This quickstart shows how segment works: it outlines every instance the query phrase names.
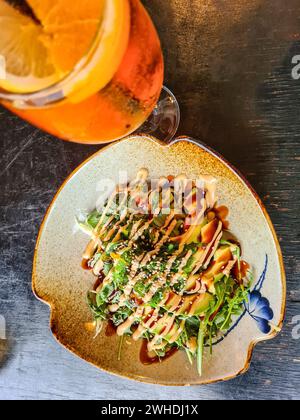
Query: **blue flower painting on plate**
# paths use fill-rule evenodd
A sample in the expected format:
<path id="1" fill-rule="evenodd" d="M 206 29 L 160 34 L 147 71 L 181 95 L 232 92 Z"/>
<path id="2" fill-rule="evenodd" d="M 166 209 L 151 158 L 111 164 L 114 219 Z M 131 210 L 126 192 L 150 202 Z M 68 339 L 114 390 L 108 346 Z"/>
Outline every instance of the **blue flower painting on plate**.
<path id="1" fill-rule="evenodd" d="M 213 344 L 215 345 L 219 343 L 225 339 L 237 326 L 247 313 L 256 323 L 258 327 L 261 332 L 265 334 L 269 334 L 272 328 L 270 322 L 274 318 L 274 314 L 269 302 L 264 296 L 263 298 L 261 291 L 263 287 L 265 281 L 268 268 L 268 255 L 266 255 L 265 264 L 264 269 L 260 277 L 258 282 L 252 291 L 248 294 L 248 302 L 245 303 L 245 308 L 243 312 L 228 331 L 216 342 Z"/>
<path id="2" fill-rule="evenodd" d="M 249 294 L 249 301 L 245 305 L 248 313 L 256 322 L 261 332 L 265 334 L 269 334 L 271 330 L 271 327 L 269 323 L 273 318 L 274 314 L 267 299 L 263 297 L 259 291 L 254 291 Z"/>

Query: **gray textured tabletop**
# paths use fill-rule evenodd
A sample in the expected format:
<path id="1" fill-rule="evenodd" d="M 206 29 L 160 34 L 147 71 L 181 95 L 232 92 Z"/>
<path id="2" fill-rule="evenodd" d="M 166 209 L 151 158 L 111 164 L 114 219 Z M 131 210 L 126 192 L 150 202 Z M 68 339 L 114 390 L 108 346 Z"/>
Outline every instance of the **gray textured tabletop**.
<path id="1" fill-rule="evenodd" d="M 230 0 L 146 0 L 146 4 L 160 32 L 166 59 L 166 83 L 176 95 L 181 106 L 182 120 L 179 133 L 200 138 L 220 152 L 243 172 L 260 195 L 270 213 L 282 245 L 288 281 L 287 310 L 284 331 L 274 340 L 256 346 L 250 372 L 230 382 L 191 388 L 167 388 L 137 383 L 114 377 L 102 372 L 71 355 L 56 343 L 49 330 L 49 312 L 46 306 L 35 299 L 31 291 L 31 273 L 33 252 L 38 229 L 46 209 L 59 185 L 77 165 L 99 148 L 62 142 L 32 127 L 1 108 L 0 113 L 0 247 L 2 262 L 0 274 L 0 320 L 6 319 L 6 340 L 0 340 L 0 399 L 169 399 L 299 399 L 300 395 L 300 238 L 299 234 L 300 172 L 300 81 L 292 77 L 293 57 L 300 54 L 300 0 Z"/>

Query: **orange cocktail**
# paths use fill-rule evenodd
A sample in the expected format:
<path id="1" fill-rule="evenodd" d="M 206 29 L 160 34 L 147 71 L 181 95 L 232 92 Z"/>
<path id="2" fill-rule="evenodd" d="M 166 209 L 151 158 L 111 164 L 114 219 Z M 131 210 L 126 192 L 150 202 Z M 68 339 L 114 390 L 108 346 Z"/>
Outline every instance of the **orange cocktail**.
<path id="1" fill-rule="evenodd" d="M 46 131 L 64 139 L 84 143 L 98 143 L 110 141 L 120 138 L 136 130 L 150 115 L 159 97 L 163 81 L 163 58 L 159 39 L 152 21 L 139 0 L 55 0 L 27 0 L 29 1 L 0 0 L 0 39 L 0 54 L 6 58 L 6 78 L 0 80 L 0 96 L 4 105 L 23 118 Z M 7 49 L 9 39 L 14 40 L 13 47 Z"/>

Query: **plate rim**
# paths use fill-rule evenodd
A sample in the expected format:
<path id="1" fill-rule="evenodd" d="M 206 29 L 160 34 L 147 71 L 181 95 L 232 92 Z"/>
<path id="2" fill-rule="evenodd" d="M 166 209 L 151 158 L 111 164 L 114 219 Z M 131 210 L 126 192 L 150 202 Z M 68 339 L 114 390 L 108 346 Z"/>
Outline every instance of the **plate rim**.
<path id="1" fill-rule="evenodd" d="M 264 204 L 255 190 L 243 174 L 220 153 L 202 141 L 188 136 L 179 136 L 167 143 L 147 134 L 134 134 L 107 145 L 94 153 L 74 169 L 61 185 L 55 194 L 44 215 L 38 234 L 34 250 L 31 287 L 34 295 L 37 299 L 50 308 L 50 318 L 49 323 L 52 334 L 58 343 L 73 354 L 86 362 L 99 369 L 115 376 L 149 384 L 174 387 L 194 386 L 205 385 L 228 381 L 236 378 L 246 373 L 250 367 L 255 347 L 258 343 L 268 341 L 273 339 L 282 332 L 285 317 L 287 300 L 287 284 L 286 275 L 282 251 L 276 231 L 272 221 Z M 186 142 L 191 143 L 212 155 L 222 162 L 232 172 L 242 181 L 251 193 L 253 197 L 258 204 L 269 227 L 273 238 L 279 263 L 282 289 L 282 300 L 279 323 L 273 331 L 266 336 L 253 340 L 249 344 L 245 365 L 241 370 L 234 374 L 227 377 L 202 381 L 199 377 L 199 381 L 191 384 L 175 383 L 168 383 L 156 382 L 150 378 L 141 377 L 134 374 L 121 374 L 99 366 L 92 361 L 82 357 L 75 348 L 61 341 L 55 329 L 54 317 L 55 309 L 54 303 L 50 302 L 39 296 L 35 281 L 37 268 L 37 255 L 41 239 L 44 232 L 44 228 L 58 197 L 68 183 L 80 170 L 96 157 L 115 145 L 135 138 L 145 138 L 163 147 L 172 147 L 175 143 Z"/>

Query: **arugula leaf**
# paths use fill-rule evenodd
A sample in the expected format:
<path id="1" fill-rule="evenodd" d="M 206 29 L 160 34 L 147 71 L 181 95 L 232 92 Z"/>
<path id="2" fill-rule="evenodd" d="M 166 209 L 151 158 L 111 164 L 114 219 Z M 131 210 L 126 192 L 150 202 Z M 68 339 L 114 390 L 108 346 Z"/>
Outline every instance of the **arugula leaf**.
<path id="1" fill-rule="evenodd" d="M 157 291 L 149 303 L 149 307 L 150 306 L 155 309 L 156 309 L 158 305 L 163 299 L 163 290 L 158 290 L 160 291 Z"/>
<path id="2" fill-rule="evenodd" d="M 197 336 L 199 329 L 200 325 L 200 321 L 199 317 L 193 316 L 195 317 L 190 317 L 186 319 L 185 328 L 186 328 L 186 332 L 189 338 L 193 336 Z"/>
<path id="3" fill-rule="evenodd" d="M 109 283 L 101 289 L 101 290 L 96 296 L 96 302 L 98 306 L 99 307 L 104 304 L 107 304 L 109 296 L 114 292 L 115 288 L 113 284 L 111 283 Z"/>
<path id="4" fill-rule="evenodd" d="M 143 297 L 145 296 L 148 291 L 149 291 L 151 287 L 151 283 L 146 283 L 142 280 L 141 280 L 137 282 L 134 287 L 134 291 L 139 295 L 137 296 Z"/>
<path id="5" fill-rule="evenodd" d="M 122 259 L 120 259 L 114 267 L 113 274 L 113 282 L 116 288 L 120 287 L 121 286 L 125 286 L 128 281 L 127 267 L 127 263 Z"/>
<path id="6" fill-rule="evenodd" d="M 191 273 L 193 270 L 194 258 L 195 257 L 191 256 L 188 261 L 188 262 L 183 271 L 186 275 L 192 274 Z"/>
<path id="7" fill-rule="evenodd" d="M 192 367 L 193 364 L 193 355 L 189 349 L 187 348 L 185 348 L 186 354 L 188 358 L 189 362 Z"/>
<path id="8" fill-rule="evenodd" d="M 108 315 L 108 311 L 107 304 L 103 303 L 99 304 L 98 306 L 97 300 L 97 296 L 96 292 L 88 292 L 87 297 L 88 304 L 95 317 L 95 320 L 106 320 Z"/>
<path id="9" fill-rule="evenodd" d="M 227 312 L 226 317 L 223 323 L 220 327 L 220 330 L 227 330 L 230 326 L 232 322 L 232 316 L 235 314 L 239 313 L 240 310 L 242 305 L 245 301 L 247 299 L 245 291 L 241 286 L 237 291 L 234 297 L 230 300 L 228 302 Z M 247 290 L 247 294 L 248 296 L 248 292 Z"/>
<path id="10" fill-rule="evenodd" d="M 114 243 L 110 243 L 106 248 L 105 252 L 109 255 L 117 250 L 118 250 L 119 247 L 122 246 L 123 242 L 112 242 Z"/>
<path id="11" fill-rule="evenodd" d="M 184 277 L 180 277 L 177 283 L 173 286 L 174 290 L 178 293 L 181 293 L 182 292 L 184 288 L 186 283 L 186 279 Z"/>
<path id="12" fill-rule="evenodd" d="M 108 262 L 104 262 L 103 272 L 105 276 L 107 276 L 111 270 L 113 266 L 113 264 Z"/>
<path id="13" fill-rule="evenodd" d="M 218 274 L 218 275 L 214 277 L 214 283 L 216 286 L 216 283 L 219 283 L 224 277 L 224 275 L 225 274 L 222 273 Z"/>
<path id="14" fill-rule="evenodd" d="M 93 211 L 93 212 L 89 214 L 86 220 L 86 223 L 94 229 L 96 228 L 101 218 L 101 213 L 100 213 L 96 210 Z"/>
<path id="15" fill-rule="evenodd" d="M 118 326 L 125 322 L 132 313 L 132 311 L 129 307 L 125 306 L 123 307 L 121 307 L 117 312 L 113 314 L 112 318 L 112 322 L 113 322 L 115 326 Z"/>

